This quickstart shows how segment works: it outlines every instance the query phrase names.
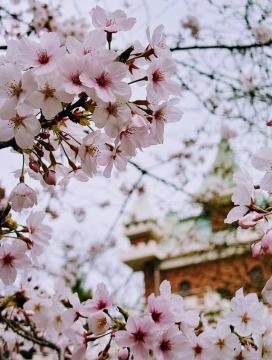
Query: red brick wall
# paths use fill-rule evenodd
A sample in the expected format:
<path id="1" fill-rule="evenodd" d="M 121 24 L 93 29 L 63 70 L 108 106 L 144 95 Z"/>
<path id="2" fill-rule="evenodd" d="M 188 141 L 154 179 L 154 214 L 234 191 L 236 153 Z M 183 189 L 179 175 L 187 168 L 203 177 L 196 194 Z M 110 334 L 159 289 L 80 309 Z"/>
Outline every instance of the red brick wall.
<path id="1" fill-rule="evenodd" d="M 232 296 L 238 288 L 243 287 L 246 292 L 260 292 L 263 287 L 264 283 L 268 280 L 271 275 L 272 263 L 272 256 L 264 257 L 252 258 L 251 254 L 248 253 L 244 255 L 234 256 L 227 259 L 221 259 L 204 263 L 166 270 L 160 272 L 160 282 L 166 279 L 170 281 L 174 292 L 180 292 L 180 285 L 182 281 L 187 281 L 191 284 L 191 289 L 199 289 L 198 293 L 201 294 L 207 288 L 214 290 L 223 289 L 228 290 Z M 154 277 L 153 273 L 154 269 L 150 264 L 144 268 L 145 275 L 146 295 L 148 295 L 156 290 L 154 284 Z M 256 267 L 257 267 L 262 271 L 263 279 L 250 272 Z"/>

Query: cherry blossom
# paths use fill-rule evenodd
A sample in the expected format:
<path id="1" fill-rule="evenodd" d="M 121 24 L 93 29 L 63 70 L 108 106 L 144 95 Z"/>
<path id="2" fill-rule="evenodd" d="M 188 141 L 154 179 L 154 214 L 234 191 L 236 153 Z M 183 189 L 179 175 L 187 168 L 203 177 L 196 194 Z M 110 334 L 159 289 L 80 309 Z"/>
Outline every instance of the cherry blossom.
<path id="1" fill-rule="evenodd" d="M 25 269 L 31 267 L 31 262 L 26 254 L 27 246 L 23 243 L 18 241 L 14 241 L 11 243 L 5 243 L 0 246 L 0 279 L 5 283 L 3 284 L 9 285 L 13 283 L 16 279 L 17 275 L 17 269 Z"/>
<path id="2" fill-rule="evenodd" d="M 130 30 L 133 26 L 135 24 L 136 20 L 135 18 L 127 18 L 127 15 L 121 10 L 117 10 L 113 12 L 108 12 L 99 6 L 96 6 L 91 12 L 92 21 L 95 28 L 100 29 L 101 29 L 108 32 L 113 33 L 120 31 L 126 31 Z"/>
<path id="3" fill-rule="evenodd" d="M 88 319 L 88 326 L 91 332 L 95 335 L 100 335 L 104 333 L 108 330 L 110 326 L 110 322 L 109 318 L 104 312 L 100 310 L 92 314 Z"/>
<path id="4" fill-rule="evenodd" d="M 69 103 L 73 100 L 73 96 L 67 93 L 60 88 L 60 80 L 57 74 L 53 72 L 49 75 L 40 76 L 38 79 L 38 87 L 37 91 L 32 92 L 27 101 L 36 109 L 41 109 L 43 114 L 46 119 L 51 119 L 56 115 L 63 110 L 62 103 Z"/>
<path id="5" fill-rule="evenodd" d="M 148 359 L 149 349 L 153 347 L 157 334 L 156 328 L 154 323 L 149 316 L 142 318 L 135 316 L 130 316 L 127 321 L 126 326 L 126 330 L 122 330 L 117 332 L 115 336 L 117 344 L 124 347 L 128 347 L 129 346 L 135 360 L 143 360 Z"/>
<path id="6" fill-rule="evenodd" d="M 9 141 L 14 137 L 17 144 L 20 148 L 32 148 L 35 136 L 39 134 L 41 127 L 40 123 L 28 107 L 22 106 L 20 108 L 18 107 L 17 109 L 13 108 L 6 109 L 5 113 L 2 112 L 0 120 L 0 141 Z"/>
<path id="7" fill-rule="evenodd" d="M 70 36 L 67 38 L 66 42 L 66 46 L 70 54 L 72 54 L 79 57 L 87 55 L 88 56 L 96 56 L 103 55 L 105 52 L 106 37 L 104 32 L 100 30 L 95 30 L 88 32 L 85 37 L 83 42 L 81 42 L 74 37 Z"/>
<path id="8" fill-rule="evenodd" d="M 81 160 L 82 168 L 87 175 L 91 177 L 96 173 L 97 169 L 97 165 L 99 164 L 103 165 L 103 159 L 104 153 L 108 152 L 107 148 L 105 144 L 107 137 L 98 130 L 83 138 L 82 144 L 79 148 L 79 155 Z"/>
<path id="9" fill-rule="evenodd" d="M 12 209 L 18 212 L 19 212 L 23 209 L 28 208 L 30 208 L 37 204 L 37 195 L 35 191 L 30 187 L 24 183 L 18 183 L 12 191 L 10 195 L 9 201 L 10 201 Z"/>
<path id="10" fill-rule="evenodd" d="M 30 239 L 33 243 L 33 247 L 32 251 L 36 254 L 38 255 L 42 253 L 43 252 L 43 248 L 49 244 L 49 241 L 52 235 L 52 229 L 50 226 L 42 224 L 45 217 L 45 212 L 41 211 L 37 211 L 31 213 L 26 220 L 26 222 L 27 228 L 29 232 L 29 237 Z"/>
<path id="11" fill-rule="evenodd" d="M 33 41 L 26 37 L 20 40 L 18 53 L 17 58 L 18 63 L 22 65 L 27 69 L 32 68 L 35 74 L 39 75 L 48 73 L 56 68 L 57 62 L 59 61 L 60 57 L 64 55 L 65 51 L 65 47 L 60 47 L 60 42 L 59 38 L 57 34 L 52 32 L 53 33 L 45 33 L 40 37 L 39 42 Z"/>
<path id="12" fill-rule="evenodd" d="M 232 197 L 232 200 L 235 206 L 229 213 L 225 221 L 227 223 L 231 223 L 240 219 L 249 212 L 249 206 L 251 205 L 254 198 L 255 190 L 254 186 L 248 173 L 247 174 L 245 171 L 235 174 L 234 179 L 237 185 Z"/>
<path id="13" fill-rule="evenodd" d="M 235 296 L 231 301 L 231 311 L 228 317 L 228 322 L 234 326 L 239 335 L 244 336 L 248 336 L 254 333 L 262 334 L 264 327 L 263 323 L 264 319 L 264 308 L 259 302 L 256 294 L 251 293 L 251 294 L 244 295 L 242 289 L 238 289 Z"/>
<path id="14" fill-rule="evenodd" d="M 154 350 L 155 355 L 157 360 L 179 360 L 180 358 L 180 353 L 182 353 L 183 349 L 183 337 L 181 332 L 176 325 L 174 325 L 170 327 L 160 335 L 155 347 Z"/>
<path id="15" fill-rule="evenodd" d="M 112 297 L 107 290 L 104 284 L 100 282 L 97 286 L 96 290 L 92 299 L 87 301 L 84 306 L 85 310 L 86 311 L 90 314 L 97 312 L 97 311 L 109 308 L 112 306 Z"/>
<path id="16" fill-rule="evenodd" d="M 150 33 L 150 29 L 148 28 L 146 32 L 147 34 L 147 38 L 149 42 L 149 46 L 154 50 L 154 52 L 158 57 L 162 56 L 168 56 L 170 55 L 170 51 L 166 44 L 166 38 L 163 32 L 164 31 L 164 27 L 163 25 L 159 25 L 159 26 L 155 28 L 152 35 Z"/>
<path id="17" fill-rule="evenodd" d="M 111 151 L 109 150 L 104 152 L 100 160 L 100 164 L 106 166 L 104 170 L 103 175 L 106 177 L 110 177 L 112 172 L 113 166 L 120 171 L 124 171 L 126 168 L 128 159 L 120 147 L 116 147 Z"/>
<path id="18" fill-rule="evenodd" d="M 103 62 L 91 59 L 86 59 L 86 70 L 81 74 L 79 78 L 82 83 L 87 89 L 86 91 L 88 95 L 93 96 L 93 89 L 97 98 L 105 102 L 115 102 L 117 96 L 125 97 L 129 98 L 131 90 L 128 84 L 122 81 L 127 74 L 127 66 L 123 64 L 118 62 L 107 64 L 103 64 Z"/>
<path id="19" fill-rule="evenodd" d="M 80 79 L 81 74 L 85 71 L 85 62 L 83 58 L 72 54 L 66 54 L 61 60 L 58 68 L 60 72 L 60 77 L 63 88 L 67 93 L 72 94 L 78 94 L 85 91 L 86 89 L 82 83 Z"/>
<path id="20" fill-rule="evenodd" d="M 176 71 L 176 66 L 172 59 L 166 58 L 158 58 L 153 61 L 147 70 L 148 81 L 147 90 L 147 98 L 150 100 L 154 99 L 161 100 L 167 100 L 170 95 L 176 95 L 180 93 L 180 88 L 178 84 L 170 78 Z"/>
<path id="21" fill-rule="evenodd" d="M 122 132 L 125 128 L 131 117 L 131 111 L 126 103 L 125 99 L 118 98 L 116 102 L 112 102 L 106 103 L 100 101 L 98 102 L 93 114 L 92 119 L 95 123 L 98 128 L 104 128 L 107 135 L 114 138 Z"/>

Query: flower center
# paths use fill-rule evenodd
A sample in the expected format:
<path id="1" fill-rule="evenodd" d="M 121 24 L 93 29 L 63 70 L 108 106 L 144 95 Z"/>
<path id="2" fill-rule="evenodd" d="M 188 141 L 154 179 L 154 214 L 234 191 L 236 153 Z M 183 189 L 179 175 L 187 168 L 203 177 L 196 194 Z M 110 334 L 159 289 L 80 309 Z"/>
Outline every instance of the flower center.
<path id="1" fill-rule="evenodd" d="M 156 83 L 157 83 L 164 80 L 165 77 L 163 72 L 160 70 L 158 69 L 153 73 L 152 78 L 153 82 Z"/>
<path id="2" fill-rule="evenodd" d="M 15 259 L 15 257 L 10 253 L 9 253 L 5 255 L 2 260 L 3 261 L 3 265 L 6 266 L 13 266 L 13 264 L 12 264 Z"/>
<path id="3" fill-rule="evenodd" d="M 162 313 L 158 312 L 159 311 L 154 310 L 151 315 L 153 320 L 155 321 L 153 322 L 159 322 L 161 318 Z"/>
<path id="4" fill-rule="evenodd" d="M 195 355 L 198 355 L 202 353 L 202 348 L 198 343 L 193 349 L 195 353 Z"/>
<path id="5" fill-rule="evenodd" d="M 247 313 L 244 313 L 241 320 L 242 320 L 242 323 L 243 321 L 246 325 L 250 319 L 250 318 Z"/>
<path id="6" fill-rule="evenodd" d="M 109 114 L 110 115 L 111 115 L 115 117 L 117 117 L 118 113 L 118 106 L 115 104 L 109 103 L 108 108 L 107 106 L 107 110 Z"/>
<path id="7" fill-rule="evenodd" d="M 17 82 L 19 83 L 13 82 L 9 84 L 8 85 L 8 92 L 10 96 L 14 96 L 18 98 L 19 98 L 20 94 L 23 92 L 22 87 L 22 83 L 21 81 Z"/>
<path id="8" fill-rule="evenodd" d="M 144 342 L 144 339 L 146 335 L 145 331 L 144 333 L 140 328 L 137 332 L 132 334 L 134 336 L 134 340 L 137 342 Z"/>
<path id="9" fill-rule="evenodd" d="M 93 144 L 89 144 L 91 145 L 86 146 L 86 150 L 89 155 L 93 157 L 97 155 L 99 151 L 98 147 Z"/>
<path id="10" fill-rule="evenodd" d="M 98 86 L 105 88 L 109 86 L 111 84 L 111 80 L 108 74 L 109 73 L 104 72 L 99 76 L 101 77 L 96 78 L 96 83 L 97 81 Z"/>
<path id="11" fill-rule="evenodd" d="M 224 348 L 225 344 L 225 343 L 224 339 L 218 339 L 218 341 L 216 343 L 217 347 L 218 345 L 221 350 Z"/>
<path id="12" fill-rule="evenodd" d="M 55 88 L 50 87 L 48 83 L 46 83 L 42 89 L 39 91 L 44 94 L 45 98 L 47 99 L 51 97 L 54 97 L 54 94 L 56 90 Z"/>
<path id="13" fill-rule="evenodd" d="M 99 302 L 97 304 L 97 309 L 99 310 L 103 309 L 107 307 L 107 303 L 105 301 L 101 300 L 99 300 Z"/>
<path id="14" fill-rule="evenodd" d="M 70 78 L 70 80 L 71 80 L 73 84 L 78 85 L 82 85 L 82 83 L 80 79 L 80 74 L 78 73 L 74 74 L 72 74 Z"/>
<path id="15" fill-rule="evenodd" d="M 39 51 L 38 54 L 38 60 L 41 65 L 47 64 L 49 62 L 50 58 L 50 56 L 48 55 L 46 50 L 44 49 L 43 49 Z"/>
<path id="16" fill-rule="evenodd" d="M 20 116 L 17 112 L 16 115 L 9 120 L 13 123 L 14 128 L 15 127 L 20 127 L 18 126 L 22 125 L 23 122 L 25 118 L 26 117 Z"/>
<path id="17" fill-rule="evenodd" d="M 171 343 L 169 339 L 165 340 L 167 339 L 163 340 L 162 341 L 160 344 L 160 350 L 163 352 L 167 352 L 171 350 Z"/>

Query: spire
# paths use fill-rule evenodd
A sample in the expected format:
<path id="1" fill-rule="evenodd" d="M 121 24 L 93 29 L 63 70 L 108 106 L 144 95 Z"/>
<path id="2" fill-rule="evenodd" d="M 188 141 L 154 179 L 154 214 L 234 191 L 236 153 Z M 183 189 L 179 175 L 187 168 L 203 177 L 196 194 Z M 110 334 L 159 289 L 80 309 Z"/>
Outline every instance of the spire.
<path id="1" fill-rule="evenodd" d="M 138 192 L 136 200 L 133 205 L 131 210 L 130 217 L 130 221 L 135 223 L 144 222 L 157 219 L 156 218 L 155 213 L 155 209 L 144 187 L 145 186 L 142 186 L 138 188 Z"/>
<path id="2" fill-rule="evenodd" d="M 233 175 L 236 169 L 235 158 L 234 154 L 230 145 L 229 139 L 235 136 L 235 133 L 224 124 L 221 129 L 221 140 L 219 141 L 217 155 L 213 166 L 207 175 L 196 197 L 196 201 L 202 203 L 206 203 L 219 198 L 230 197 L 232 193 L 233 185 L 234 187 L 233 179 Z"/>
<path id="3" fill-rule="evenodd" d="M 138 188 L 138 192 L 136 200 L 131 209 L 129 222 L 125 223 L 125 233 L 128 238 L 133 245 L 136 245 L 142 243 L 147 243 L 151 240 L 158 241 L 161 236 L 161 230 L 158 224 L 155 209 L 150 200 L 148 194 L 143 186 Z"/>

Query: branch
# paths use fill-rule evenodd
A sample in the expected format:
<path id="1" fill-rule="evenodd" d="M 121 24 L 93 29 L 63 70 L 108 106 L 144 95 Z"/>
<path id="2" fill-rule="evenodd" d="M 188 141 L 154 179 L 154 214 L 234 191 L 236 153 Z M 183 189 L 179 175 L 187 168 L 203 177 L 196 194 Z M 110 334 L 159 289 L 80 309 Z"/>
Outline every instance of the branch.
<path id="1" fill-rule="evenodd" d="M 272 45 L 272 41 L 270 41 L 266 43 L 257 43 L 245 44 L 229 45 L 223 44 L 203 45 L 199 45 L 185 46 L 183 47 L 177 46 L 169 49 L 173 52 L 175 51 L 179 51 L 198 50 L 219 49 L 225 49 L 231 51 L 241 51 L 250 49 L 255 48 L 259 48 L 268 47 Z"/>
<path id="2" fill-rule="evenodd" d="M 177 185 L 162 178 L 150 172 L 146 169 L 142 168 L 141 166 L 134 162 L 130 160 L 129 163 L 133 166 L 144 175 L 146 175 L 166 185 L 171 187 L 177 191 L 179 191 L 184 193 L 187 195 L 191 196 L 191 194 L 187 192 L 182 188 L 177 186 Z"/>
<path id="3" fill-rule="evenodd" d="M 15 320 L 9 319 L 1 314 L 0 315 L 0 322 L 4 323 L 5 324 L 18 335 L 40 346 L 49 348 L 57 352 L 58 354 L 58 359 L 61 359 L 61 349 L 55 344 L 47 340 L 42 337 L 38 337 L 34 336 L 29 332 L 26 330 L 17 322 Z"/>

